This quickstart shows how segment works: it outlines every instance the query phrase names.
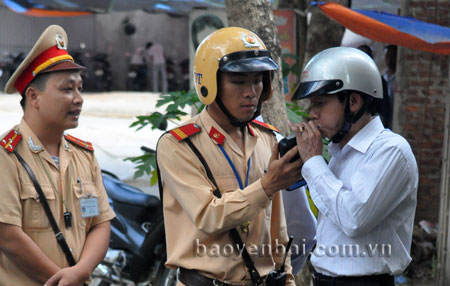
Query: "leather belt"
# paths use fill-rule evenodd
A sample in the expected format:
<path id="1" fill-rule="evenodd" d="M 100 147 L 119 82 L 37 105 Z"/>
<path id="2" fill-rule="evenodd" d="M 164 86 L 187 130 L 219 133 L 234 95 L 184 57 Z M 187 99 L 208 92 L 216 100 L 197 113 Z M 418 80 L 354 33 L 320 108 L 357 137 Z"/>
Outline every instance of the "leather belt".
<path id="1" fill-rule="evenodd" d="M 394 286 L 394 278 L 392 275 L 386 274 L 366 276 L 348 276 L 334 277 L 328 276 L 315 272 L 312 275 L 313 285 L 316 286 Z"/>
<path id="2" fill-rule="evenodd" d="M 183 268 L 180 268 L 179 275 L 178 277 L 181 282 L 187 286 L 232 286 L 232 284 L 215 279 L 210 278 L 205 276 L 201 274 L 197 271 L 195 270 L 191 270 Z"/>

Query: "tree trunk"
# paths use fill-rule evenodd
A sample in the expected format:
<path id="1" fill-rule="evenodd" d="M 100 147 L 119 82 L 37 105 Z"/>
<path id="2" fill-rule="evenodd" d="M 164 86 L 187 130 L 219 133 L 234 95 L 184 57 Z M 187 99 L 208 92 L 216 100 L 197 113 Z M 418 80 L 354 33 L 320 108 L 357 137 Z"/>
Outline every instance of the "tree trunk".
<path id="1" fill-rule="evenodd" d="M 281 70 L 274 72 L 274 78 L 272 82 L 272 86 L 273 94 L 271 99 L 263 104 L 262 109 L 262 114 L 264 121 L 275 125 L 283 135 L 287 135 L 289 131 L 287 124 L 287 115 L 284 96 L 282 90 L 281 56 L 280 40 L 278 34 L 277 28 L 275 24 L 270 0 L 225 0 L 228 22 L 228 26 L 236 26 L 245 28 L 257 34 L 263 41 L 266 45 L 267 49 L 271 51 L 273 59 L 279 64 Z"/>
<path id="2" fill-rule="evenodd" d="M 340 46 L 340 45 L 345 28 L 339 23 L 331 19 L 322 12 L 319 7 L 310 7 L 311 15 L 310 22 L 308 26 L 307 41 L 306 53 L 304 61 L 305 64 L 316 54 L 321 51 L 328 48 Z M 336 0 L 335 2 L 344 6 L 348 7 L 349 0 Z"/>
<path id="3" fill-rule="evenodd" d="M 296 11 L 296 54 L 298 58 L 297 63 L 300 69 L 303 69 L 306 50 L 307 44 L 307 9 L 308 5 L 307 0 L 278 0 L 278 9 L 291 9 Z M 301 74 L 302 70 L 299 70 L 297 74 Z M 300 81 L 300 78 L 296 79 Z"/>

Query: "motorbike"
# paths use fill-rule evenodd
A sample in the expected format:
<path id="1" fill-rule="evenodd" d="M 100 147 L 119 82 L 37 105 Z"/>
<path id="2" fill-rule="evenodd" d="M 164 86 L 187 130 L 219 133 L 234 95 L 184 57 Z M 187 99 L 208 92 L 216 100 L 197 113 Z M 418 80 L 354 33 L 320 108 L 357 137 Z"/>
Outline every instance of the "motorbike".
<path id="1" fill-rule="evenodd" d="M 130 64 L 129 67 L 127 75 L 127 83 L 126 81 L 127 90 L 132 91 L 144 91 L 147 85 L 147 68 L 145 64 Z"/>
<path id="2" fill-rule="evenodd" d="M 9 53 L 7 52 L 2 55 L 0 63 L 0 91 L 3 91 L 4 87 L 5 87 L 7 82 L 12 75 L 18 67 L 25 57 L 25 56 L 24 52 L 13 53 Z"/>
<path id="3" fill-rule="evenodd" d="M 125 285 L 148 286 L 153 285 L 174 286 L 177 282 L 177 271 L 164 267 L 166 259 L 165 238 L 162 209 L 159 198 L 143 192 L 139 189 L 123 182 L 116 175 L 103 170 L 102 174 L 105 188 L 109 197 L 109 202 L 117 216 L 111 222 L 111 229 L 110 244 L 104 259 L 96 268 L 91 277 L 93 286 L 108 286 Z"/>
<path id="4" fill-rule="evenodd" d="M 107 53 L 97 53 L 93 58 L 93 66 L 95 86 L 94 87 L 95 91 L 99 91 L 102 92 L 107 91 L 111 91 L 112 87 L 112 74 L 108 57 Z"/>

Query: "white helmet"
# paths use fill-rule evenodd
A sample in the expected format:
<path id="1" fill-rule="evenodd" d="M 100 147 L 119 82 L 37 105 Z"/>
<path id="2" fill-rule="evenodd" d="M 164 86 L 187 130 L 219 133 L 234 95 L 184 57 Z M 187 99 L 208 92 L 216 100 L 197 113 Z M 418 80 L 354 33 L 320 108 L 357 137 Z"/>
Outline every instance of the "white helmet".
<path id="1" fill-rule="evenodd" d="M 383 99 L 383 93 L 382 82 L 380 73 L 374 61 L 365 53 L 356 48 L 344 47 L 328 48 L 314 56 L 307 64 L 302 74 L 301 81 L 292 99 L 297 100 L 325 94 L 333 94 L 342 91 L 354 91 L 363 93 L 374 98 Z"/>

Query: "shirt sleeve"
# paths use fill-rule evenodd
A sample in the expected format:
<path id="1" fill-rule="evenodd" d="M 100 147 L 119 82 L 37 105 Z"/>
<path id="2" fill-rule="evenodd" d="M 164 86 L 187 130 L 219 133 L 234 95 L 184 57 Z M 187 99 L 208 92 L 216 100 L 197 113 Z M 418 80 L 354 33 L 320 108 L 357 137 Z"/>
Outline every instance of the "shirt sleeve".
<path id="1" fill-rule="evenodd" d="M 99 197 L 98 198 L 99 215 L 94 218 L 92 225 L 96 225 L 109 220 L 114 219 L 115 215 L 109 204 L 107 194 L 104 186 L 100 168 L 96 159 L 92 154 L 93 159 L 92 163 L 94 183 Z"/>
<path id="2" fill-rule="evenodd" d="M 262 187 L 260 179 L 254 182 L 244 189 L 223 193 L 221 198 L 217 198 L 212 192 L 216 189 L 211 181 L 207 178 L 206 171 L 197 157 L 189 148 L 187 144 L 180 142 L 169 136 L 163 136 L 158 143 L 157 154 L 158 163 L 163 183 L 164 195 L 168 192 L 173 196 L 187 214 L 195 226 L 200 230 L 210 234 L 215 234 L 229 230 L 253 218 L 269 204 L 269 199 Z"/>
<path id="3" fill-rule="evenodd" d="M 393 146 L 382 150 L 375 151 L 364 158 L 357 169 L 353 170 L 353 174 L 347 186 L 333 174 L 322 157 L 317 155 L 306 161 L 302 169 L 302 174 L 308 183 L 312 199 L 322 214 L 326 216 L 348 236 L 353 237 L 369 232 L 381 222 L 410 194 L 413 189 L 414 180 L 411 176 L 411 169 L 405 156 L 398 147 Z"/>
<path id="4" fill-rule="evenodd" d="M 22 225 L 22 208 L 19 189 L 20 183 L 18 171 L 16 165 L 14 161 L 4 150 L 0 150 L 0 177 L 1 187 L 0 187 L 2 198 L 0 201 L 0 222 L 3 223 L 15 225 L 21 227 Z"/>

